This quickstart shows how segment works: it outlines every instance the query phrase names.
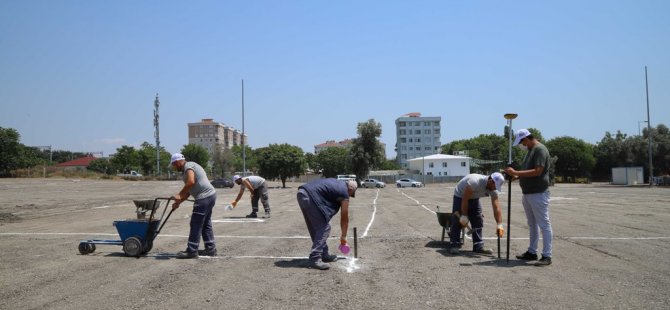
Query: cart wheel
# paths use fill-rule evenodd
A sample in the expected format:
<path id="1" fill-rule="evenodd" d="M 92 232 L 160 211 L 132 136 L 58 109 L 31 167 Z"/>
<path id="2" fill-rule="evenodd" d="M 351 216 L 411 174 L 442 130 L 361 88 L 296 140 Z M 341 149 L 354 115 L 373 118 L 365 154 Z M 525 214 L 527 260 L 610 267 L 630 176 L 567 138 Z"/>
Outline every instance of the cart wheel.
<path id="1" fill-rule="evenodd" d="M 137 237 L 129 237 L 124 241 L 123 245 L 123 249 L 124 253 L 128 256 L 134 257 L 138 257 L 141 254 L 143 247 L 141 240 Z"/>
<path id="2" fill-rule="evenodd" d="M 90 252 L 88 253 L 93 253 L 96 249 L 96 248 L 95 244 L 91 243 L 89 243 Z"/>
<path id="3" fill-rule="evenodd" d="M 142 252 L 142 254 L 146 254 L 147 253 L 151 250 L 153 245 L 153 241 L 149 240 L 148 240 L 144 246 L 144 248 Z"/>
<path id="4" fill-rule="evenodd" d="M 89 243 L 85 242 L 80 242 L 79 247 L 78 245 L 78 249 L 80 253 L 80 254 L 85 255 L 90 253 L 93 251 L 89 251 L 90 248 Z"/>

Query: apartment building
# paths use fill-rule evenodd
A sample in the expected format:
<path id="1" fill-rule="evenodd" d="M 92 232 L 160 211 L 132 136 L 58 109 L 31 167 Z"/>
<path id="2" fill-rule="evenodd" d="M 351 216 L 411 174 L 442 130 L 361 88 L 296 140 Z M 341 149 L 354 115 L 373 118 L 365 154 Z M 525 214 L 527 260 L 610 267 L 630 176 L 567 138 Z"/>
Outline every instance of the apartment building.
<path id="1" fill-rule="evenodd" d="M 441 143 L 440 139 L 441 117 L 424 117 L 418 112 L 403 115 L 396 119 L 396 143 L 395 147 L 397 156 L 396 160 L 403 169 L 409 169 L 408 160 L 416 158 L 440 153 Z"/>
<path id="2" fill-rule="evenodd" d="M 222 123 L 216 122 L 212 119 L 203 119 L 199 122 L 193 123 L 188 123 L 188 132 L 189 144 L 194 144 L 202 146 L 208 150 L 211 157 L 217 148 L 220 150 L 230 149 L 234 146 L 243 144 L 248 146 L 248 139 L 247 134 L 243 135 L 241 131 L 235 129 Z"/>

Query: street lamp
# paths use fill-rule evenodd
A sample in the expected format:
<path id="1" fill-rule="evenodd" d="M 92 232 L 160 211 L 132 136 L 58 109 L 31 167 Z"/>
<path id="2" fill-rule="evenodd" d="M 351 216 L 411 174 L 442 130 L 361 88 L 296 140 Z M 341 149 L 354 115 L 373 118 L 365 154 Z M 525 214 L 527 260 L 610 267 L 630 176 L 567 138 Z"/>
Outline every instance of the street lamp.
<path id="1" fill-rule="evenodd" d="M 511 220 L 511 185 L 512 179 L 510 176 L 508 183 L 508 218 L 507 225 L 507 251 L 506 255 L 507 263 L 509 263 L 510 241 L 510 236 L 511 226 L 510 228 Z M 514 133 L 512 127 L 512 120 L 516 118 L 518 114 L 509 113 L 504 115 L 504 117 L 507 121 L 508 128 L 509 144 L 508 142 L 509 149 L 508 166 L 512 164 L 512 146 Z M 498 235 L 498 256 L 500 259 L 500 238 Z"/>

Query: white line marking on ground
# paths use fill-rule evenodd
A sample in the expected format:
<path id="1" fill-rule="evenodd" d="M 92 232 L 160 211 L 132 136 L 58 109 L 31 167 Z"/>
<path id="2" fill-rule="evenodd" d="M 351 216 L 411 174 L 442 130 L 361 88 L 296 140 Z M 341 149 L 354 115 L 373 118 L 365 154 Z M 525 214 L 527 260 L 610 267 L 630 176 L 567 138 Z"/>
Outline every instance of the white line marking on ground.
<path id="1" fill-rule="evenodd" d="M 112 206 L 102 206 L 98 207 L 92 207 L 92 209 L 102 209 L 109 208 Z"/>
<path id="2" fill-rule="evenodd" d="M 212 220 L 213 223 L 243 223 L 258 222 L 260 223 L 265 222 L 265 219 L 253 218 L 223 218 L 225 219 L 217 220 Z"/>
<path id="3" fill-rule="evenodd" d="M 555 200 L 576 200 L 579 198 L 565 197 L 550 197 L 550 201 Z"/>
<path id="4" fill-rule="evenodd" d="M 373 203 L 373 210 L 371 218 L 369 223 L 368 224 L 364 233 L 361 237 L 362 238 L 366 237 L 367 236 L 375 217 L 376 212 L 377 208 L 377 200 L 379 195 L 380 189 L 377 189 L 376 197 L 374 198 Z"/>

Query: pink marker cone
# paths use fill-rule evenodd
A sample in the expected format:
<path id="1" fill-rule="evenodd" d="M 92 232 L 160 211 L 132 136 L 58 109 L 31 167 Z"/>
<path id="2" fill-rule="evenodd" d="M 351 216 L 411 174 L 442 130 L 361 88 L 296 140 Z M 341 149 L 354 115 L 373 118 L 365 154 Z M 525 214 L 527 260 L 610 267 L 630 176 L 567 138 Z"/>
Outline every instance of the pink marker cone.
<path id="1" fill-rule="evenodd" d="M 350 247 L 346 243 L 344 244 L 340 244 L 338 248 L 340 251 L 342 253 L 346 255 L 349 254 L 350 250 Z"/>

